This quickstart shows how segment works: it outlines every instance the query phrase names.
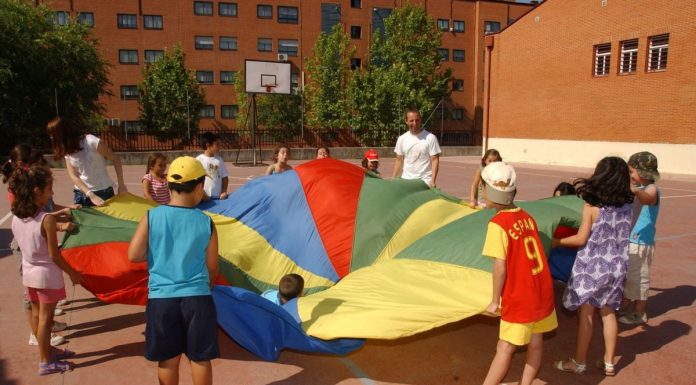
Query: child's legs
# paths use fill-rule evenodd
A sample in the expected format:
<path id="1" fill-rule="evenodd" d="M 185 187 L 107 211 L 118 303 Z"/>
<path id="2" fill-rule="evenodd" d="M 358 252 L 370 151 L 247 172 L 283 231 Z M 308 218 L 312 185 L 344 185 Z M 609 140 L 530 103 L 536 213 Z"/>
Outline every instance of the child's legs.
<path id="1" fill-rule="evenodd" d="M 593 328 L 593 319 L 595 308 L 591 305 L 586 303 L 581 306 L 578 311 L 578 332 L 577 337 L 575 359 L 577 363 L 584 364 L 586 363 L 589 347 L 591 341 Z"/>
<path id="2" fill-rule="evenodd" d="M 543 334 L 539 333 L 533 334 L 530 342 L 527 348 L 526 359 L 525 365 L 520 383 L 520 385 L 529 385 L 535 379 L 541 364 L 543 348 Z"/>
<path id="3" fill-rule="evenodd" d="M 498 385 L 505 376 L 509 368 L 512 356 L 516 349 L 515 345 L 501 339 L 498 342 L 495 356 L 492 362 L 487 375 L 483 383 L 485 385 Z"/>
<path id="4" fill-rule="evenodd" d="M 158 377 L 160 385 L 177 385 L 179 382 L 179 364 L 181 355 L 178 356 L 158 363 Z"/>
<path id="5" fill-rule="evenodd" d="M 210 361 L 196 361 L 190 360 L 193 383 L 195 385 L 212 385 L 212 366 Z"/>
<path id="6" fill-rule="evenodd" d="M 38 328 L 39 320 L 39 302 L 37 301 L 31 301 L 30 304 L 31 308 L 30 309 L 30 317 L 29 321 L 30 323 L 31 331 L 36 337 Z"/>
<path id="7" fill-rule="evenodd" d="M 51 347 L 50 343 L 51 333 L 51 327 L 53 323 L 54 311 L 57 304 L 56 302 L 44 303 L 39 302 L 39 315 L 36 336 L 39 344 L 40 358 L 40 362 L 49 362 L 51 357 Z"/>
<path id="8" fill-rule="evenodd" d="M 607 307 L 603 307 L 600 309 L 603 325 L 603 332 L 605 348 L 604 361 L 613 365 L 616 346 L 617 336 L 617 322 L 615 312 L 613 309 Z"/>
<path id="9" fill-rule="evenodd" d="M 645 314 L 650 283 L 650 266 L 652 262 L 654 254 L 654 246 L 630 243 L 629 246 L 629 256 L 627 277 L 624 289 L 624 299 L 631 301 L 635 301 L 635 306 L 634 311 L 640 315 Z"/>

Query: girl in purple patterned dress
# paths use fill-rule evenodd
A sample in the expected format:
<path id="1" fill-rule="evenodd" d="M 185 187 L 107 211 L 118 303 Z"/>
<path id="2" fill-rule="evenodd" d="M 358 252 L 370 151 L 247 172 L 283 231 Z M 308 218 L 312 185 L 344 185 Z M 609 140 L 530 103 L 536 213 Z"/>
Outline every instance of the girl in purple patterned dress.
<path id="1" fill-rule="evenodd" d="M 577 255 L 568 284 L 563 296 L 563 306 L 570 310 L 579 309 L 579 322 L 575 356 L 569 359 L 555 362 L 554 366 L 559 370 L 582 374 L 586 369 L 586 361 L 592 334 L 595 309 L 599 309 L 603 324 L 605 350 L 604 359 L 597 362 L 597 366 L 608 376 L 614 376 L 614 357 L 617 335 L 617 322 L 615 312 L 620 306 L 625 278 L 627 273 L 628 247 L 628 239 L 631 228 L 633 194 L 630 189 L 630 180 L 628 166 L 623 159 L 616 157 L 606 157 L 598 163 L 593 175 L 589 178 L 574 181 L 577 193 L 586 203 L 583 210 L 582 221 L 577 234 L 566 238 L 553 240 L 554 247 L 579 247 Z"/>

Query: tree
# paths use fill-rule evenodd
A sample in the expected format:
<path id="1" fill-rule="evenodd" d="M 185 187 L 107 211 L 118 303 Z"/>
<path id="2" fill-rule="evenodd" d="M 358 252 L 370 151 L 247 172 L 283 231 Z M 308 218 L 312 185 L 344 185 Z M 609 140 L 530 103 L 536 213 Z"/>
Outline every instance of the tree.
<path id="1" fill-rule="evenodd" d="M 139 85 L 139 104 L 141 124 L 146 133 L 154 134 L 162 139 L 173 138 L 191 138 L 197 132 L 199 120 L 199 113 L 205 102 L 205 93 L 195 78 L 193 71 L 185 68 L 185 55 L 178 44 L 171 52 L 166 51 L 161 59 L 147 65 L 143 70 L 143 80 Z"/>
<path id="2" fill-rule="evenodd" d="M 394 10 L 384 21 L 385 26 L 383 36 L 380 30 L 375 31 L 370 50 L 370 60 L 365 71 L 355 76 L 349 89 L 350 108 L 353 112 L 351 119 L 351 125 L 365 141 L 377 145 L 393 144 L 404 124 L 404 111 L 410 107 L 419 108 L 423 117 L 428 117 L 442 97 L 448 95 L 448 83 L 451 79 L 451 68 L 441 69 L 441 60 L 437 52 L 442 37 L 432 17 L 428 16 L 422 7 L 407 4 Z"/>
<path id="3" fill-rule="evenodd" d="M 354 54 L 355 48 L 350 46 L 350 40 L 348 36 L 343 30 L 341 24 L 335 24 L 330 34 L 320 33 L 313 50 L 313 55 L 308 61 L 307 68 L 310 75 L 310 81 L 307 88 L 308 114 L 308 124 L 315 127 L 330 128 L 342 128 L 349 127 L 349 118 L 350 114 L 348 100 L 349 88 L 351 80 L 350 59 Z"/>
<path id="4" fill-rule="evenodd" d="M 0 129 L 6 139 L 0 146 L 0 151 L 5 152 L 16 142 L 31 140 L 36 147 L 48 147 L 47 138 L 44 133 L 46 122 L 59 114 L 92 129 L 101 124 L 101 114 L 104 110 L 98 99 L 100 95 L 109 95 L 107 73 L 109 65 L 99 54 L 97 41 L 91 34 L 89 28 L 72 20 L 67 25 L 55 25 L 52 21 L 53 12 L 44 6 L 35 6 L 26 1 L 0 0 L 0 89 Z"/>

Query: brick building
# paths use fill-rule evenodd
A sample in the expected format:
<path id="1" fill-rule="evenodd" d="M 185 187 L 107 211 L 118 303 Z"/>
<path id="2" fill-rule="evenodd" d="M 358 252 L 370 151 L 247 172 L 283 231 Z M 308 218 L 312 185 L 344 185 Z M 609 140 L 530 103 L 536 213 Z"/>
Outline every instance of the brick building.
<path id="1" fill-rule="evenodd" d="M 489 60 L 486 66 L 489 88 L 486 94 L 484 128 L 484 148 L 497 148 L 506 160 L 592 167 L 604 155 L 617 155 L 626 158 L 636 151 L 649 150 L 657 155 L 662 172 L 696 174 L 696 74 L 693 70 L 696 54 L 694 49 L 696 10 L 691 0 L 660 2 L 645 0 L 612 0 L 578 1 L 547 0 L 501 32 L 486 37 Z"/>
<path id="2" fill-rule="evenodd" d="M 403 4 L 405 0 L 263 0 L 259 1 L 219 0 L 198 1 L 186 0 L 49 0 L 37 2 L 46 4 L 56 11 L 56 23 L 68 22 L 71 18 L 90 25 L 100 41 L 103 55 L 113 66 L 110 71 L 112 97 L 103 97 L 108 121 L 129 130 L 138 131 L 137 85 L 142 79 L 141 71 L 147 62 L 156 60 L 165 48 L 180 43 L 187 56 L 187 66 L 195 71 L 206 92 L 207 105 L 201 112 L 200 127 L 235 128 L 237 108 L 233 86 L 238 71 L 243 69 L 245 59 L 268 60 L 287 59 L 292 65 L 293 79 L 300 83 L 305 69 L 305 63 L 320 32 L 329 30 L 335 23 L 341 23 L 357 50 L 351 63 L 359 69 L 366 61 L 372 32 L 381 25 L 392 9 Z M 531 9 L 531 5 L 499 0 L 424 0 L 411 2 L 424 6 L 443 32 L 441 53 L 445 59 L 443 65 L 453 68 L 453 90 L 444 121 L 444 129 L 466 132 L 477 139 L 480 134 L 483 93 L 483 38 L 485 33 L 499 30 Z"/>

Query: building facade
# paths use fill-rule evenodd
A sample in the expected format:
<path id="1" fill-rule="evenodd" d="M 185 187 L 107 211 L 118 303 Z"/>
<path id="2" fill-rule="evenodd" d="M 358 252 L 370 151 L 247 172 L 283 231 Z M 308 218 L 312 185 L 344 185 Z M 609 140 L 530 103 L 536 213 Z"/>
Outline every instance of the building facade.
<path id="1" fill-rule="evenodd" d="M 490 58 L 485 70 L 490 88 L 486 87 L 484 126 L 484 148 L 498 148 L 506 160 L 592 167 L 604 156 L 617 155 L 626 158 L 635 152 L 647 150 L 656 154 L 662 172 L 696 174 L 696 74 L 691 66 L 696 60 L 694 49 L 696 8 L 690 0 L 659 2 L 644 0 L 613 0 L 579 1 L 547 0 L 498 34 L 487 36 L 487 53 Z"/>
<path id="2" fill-rule="evenodd" d="M 210 128 L 235 129 L 238 110 L 233 84 L 246 59 L 275 61 L 286 60 L 292 64 L 293 81 L 300 85 L 305 77 L 305 64 L 321 31 L 327 31 L 338 22 L 350 36 L 357 53 L 350 63 L 358 70 L 367 62 L 371 36 L 393 9 L 404 4 L 405 0 L 262 0 L 258 1 L 216 0 L 195 1 L 191 0 L 48 0 L 41 1 L 56 11 L 56 23 L 65 23 L 72 19 L 89 25 L 100 40 L 103 56 L 111 63 L 110 76 L 112 96 L 102 98 L 109 124 L 131 131 L 138 131 L 138 84 L 142 79 L 142 70 L 147 63 L 155 60 L 176 44 L 180 44 L 186 54 L 186 66 L 196 71 L 196 76 L 205 89 L 207 106 L 201 111 L 200 129 Z M 464 131 L 480 141 L 482 117 L 484 58 L 484 34 L 498 31 L 531 9 L 532 5 L 500 0 L 423 0 L 410 2 L 423 6 L 434 19 L 443 34 L 440 52 L 443 57 L 443 67 L 453 68 L 452 94 L 443 118 L 437 127 L 446 131 Z"/>

